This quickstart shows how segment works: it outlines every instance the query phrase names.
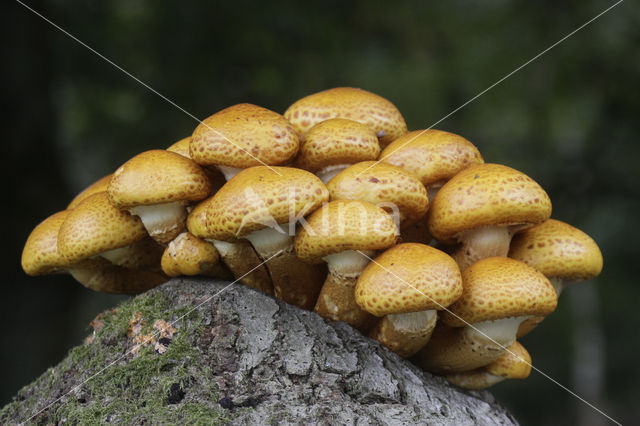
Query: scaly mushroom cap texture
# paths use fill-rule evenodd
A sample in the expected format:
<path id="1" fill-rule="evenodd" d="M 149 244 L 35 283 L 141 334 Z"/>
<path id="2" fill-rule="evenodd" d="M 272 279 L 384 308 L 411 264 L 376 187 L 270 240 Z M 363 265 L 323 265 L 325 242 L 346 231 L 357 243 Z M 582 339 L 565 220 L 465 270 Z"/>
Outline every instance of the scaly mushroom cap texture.
<path id="1" fill-rule="evenodd" d="M 127 246 L 147 236 L 147 232 L 139 218 L 115 207 L 109 201 L 107 192 L 100 192 L 87 198 L 68 214 L 66 219 L 60 228 L 58 236 L 58 250 L 61 256 L 69 264 L 94 256 L 106 251 Z"/>
<path id="2" fill-rule="evenodd" d="M 238 104 L 220 111 L 209 117 L 199 124 L 193 133 L 190 145 L 190 156 L 200 165 L 219 165 L 238 168 L 245 168 L 262 165 L 282 165 L 287 164 L 293 160 L 299 149 L 299 139 L 295 129 L 283 116 L 270 110 L 251 104 Z"/>
<path id="3" fill-rule="evenodd" d="M 378 250 L 387 248 L 396 243 L 398 232 L 392 217 L 381 208 L 367 202 L 348 200 L 336 200 L 324 205 L 309 216 L 307 223 L 298 230 L 294 242 L 295 251 L 299 258 L 310 263 L 321 263 L 323 257 L 349 250 Z"/>
<path id="4" fill-rule="evenodd" d="M 55 272 L 60 269 L 62 265 L 66 263 L 59 254 L 57 246 L 58 233 L 61 226 L 67 217 L 71 210 L 64 210 L 51 215 L 35 227 L 27 239 L 22 254 L 21 262 L 23 270 L 29 275 L 34 276 L 39 275 L 43 275 Z"/>
<path id="5" fill-rule="evenodd" d="M 179 154 L 187 158 L 191 159 L 190 152 L 190 147 L 191 135 L 178 141 L 167 148 L 166 150 L 172 152 Z"/>
<path id="6" fill-rule="evenodd" d="M 73 209 L 81 202 L 85 199 L 94 194 L 100 192 L 107 191 L 109 185 L 112 177 L 112 173 L 108 175 L 103 177 L 92 184 L 86 188 L 81 192 L 71 201 L 67 207 L 67 209 Z"/>
<path id="7" fill-rule="evenodd" d="M 206 214 L 209 204 L 213 202 L 213 197 L 210 197 L 194 206 L 187 218 L 186 225 L 189 232 L 198 238 L 205 239 L 211 238 L 207 229 Z"/>
<path id="8" fill-rule="evenodd" d="M 516 340 L 497 360 L 484 367 L 486 371 L 490 374 L 510 379 L 524 379 L 528 377 L 531 371 L 531 357 L 527 350 Z"/>
<path id="9" fill-rule="evenodd" d="M 316 175 L 304 170 L 286 167 L 273 167 L 259 166 L 243 170 L 226 183 L 211 199 L 206 210 L 207 232 L 210 238 L 226 241 L 231 241 L 255 231 L 298 219 L 312 212 L 329 200 L 329 194 L 323 182 Z"/>
<path id="10" fill-rule="evenodd" d="M 460 233 L 470 229 L 487 226 L 534 225 L 547 220 L 551 214 L 551 202 L 546 192 L 532 179 L 523 173 L 503 165 L 487 163 L 470 167 L 462 171 L 449 180 L 438 192 L 432 201 L 428 221 L 429 231 L 434 238 L 443 241 L 450 240 Z"/>
<path id="11" fill-rule="evenodd" d="M 581 230 L 561 221 L 550 219 L 545 222 L 516 234 L 510 246 L 509 257 L 522 261 L 533 267 L 548 277 L 561 278 L 565 280 L 585 280 L 593 278 L 600 274 L 603 266 L 603 259 L 600 249 L 593 239 Z"/>
<path id="12" fill-rule="evenodd" d="M 399 111 L 391 102 L 380 96 L 364 90 L 348 87 L 339 87 L 312 94 L 297 101 L 288 108 L 284 115 L 301 134 L 307 131 L 317 123 L 333 118 L 344 118 L 357 121 L 370 127 L 376 134 L 381 146 L 385 146 L 407 132 L 407 127 L 404 119 Z"/>
<path id="13" fill-rule="evenodd" d="M 143 205 L 152 205 L 168 203 L 198 201 L 210 195 L 211 189 L 210 181 L 202 168 L 193 161 L 177 153 L 164 150 L 150 150 L 137 155 L 118 168 L 112 178 L 108 190 L 110 201 L 117 207 L 123 209 Z"/>
<path id="14" fill-rule="evenodd" d="M 317 172 L 327 167 L 338 165 L 353 164 L 362 161 L 377 159 L 380 153 L 380 148 L 376 134 L 368 126 L 352 120 L 337 118 L 323 121 L 315 125 L 308 131 L 301 136 L 300 151 L 296 160 L 296 167 L 313 172 Z"/>
<path id="15" fill-rule="evenodd" d="M 412 131 L 395 140 L 383 150 L 380 156 L 380 161 L 400 167 L 417 177 L 426 187 L 443 184 L 462 170 L 473 165 L 485 163 L 479 151 L 470 141 L 454 133 L 432 129 Z"/>
<path id="16" fill-rule="evenodd" d="M 203 269 L 206 270 L 219 262 L 219 254 L 213 245 L 186 232 L 181 234 L 169 243 L 162 256 L 161 261 L 162 270 L 170 277 L 175 277 L 181 275 L 195 275 L 203 273 Z"/>
<path id="17" fill-rule="evenodd" d="M 478 261 L 462 271 L 463 289 L 462 296 L 443 313 L 440 318 L 447 325 L 454 327 L 459 327 L 475 323 L 529 315 L 542 316 L 547 316 L 555 310 L 557 303 L 557 295 L 551 283 L 543 274 L 522 262 L 513 259 L 502 257 L 492 257 Z"/>
<path id="18" fill-rule="evenodd" d="M 417 179 L 401 168 L 388 164 L 371 161 L 365 161 L 351 166 L 337 174 L 327 185 L 332 200 L 341 199 L 348 199 L 366 201 L 381 206 L 387 211 L 390 203 L 397 207 L 403 219 L 403 226 L 413 223 L 423 218 L 426 214 L 429 204 L 427 192 L 424 186 Z"/>
<path id="19" fill-rule="evenodd" d="M 427 245 L 416 243 L 406 243 L 398 245 L 387 250 L 368 264 L 358 279 L 355 292 L 356 301 L 362 308 L 376 316 L 380 316 L 427 310 L 441 310 L 455 302 L 463 292 L 461 273 L 455 261 L 445 253 Z"/>

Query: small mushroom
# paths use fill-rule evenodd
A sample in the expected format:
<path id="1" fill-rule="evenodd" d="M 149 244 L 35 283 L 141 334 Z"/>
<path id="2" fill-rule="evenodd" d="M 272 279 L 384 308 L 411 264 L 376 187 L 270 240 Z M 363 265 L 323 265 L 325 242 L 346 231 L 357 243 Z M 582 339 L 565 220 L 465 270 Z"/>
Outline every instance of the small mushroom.
<path id="1" fill-rule="evenodd" d="M 364 332 L 374 324 L 374 317 L 359 307 L 355 300 L 355 287 L 358 277 L 369 262 L 368 256 L 373 256 L 375 250 L 385 249 L 395 244 L 397 237 L 397 229 L 390 215 L 380 208 L 370 203 L 351 200 L 336 200 L 324 205 L 309 216 L 305 225 L 300 227 L 294 241 L 295 250 L 299 258 L 314 265 L 326 261 L 329 272 L 316 303 L 314 310 L 323 317 L 346 322 Z"/>
<path id="2" fill-rule="evenodd" d="M 329 199 L 329 193 L 322 181 L 310 172 L 294 168 L 257 166 L 245 169 L 228 181 L 213 197 L 206 211 L 207 234 L 210 239 L 232 242 L 240 238 L 248 239 L 262 260 L 267 261 L 265 265 L 271 276 L 275 296 L 289 303 L 305 309 L 312 309 L 326 276 L 326 270 L 322 266 L 306 264 L 297 258 L 293 250 L 293 238 L 296 223 L 304 217 L 314 211 Z"/>
<path id="3" fill-rule="evenodd" d="M 550 280 L 559 296 L 566 285 L 582 280 L 589 280 L 599 275 L 603 266 L 603 260 L 601 252 L 598 246 L 592 238 L 582 231 L 564 222 L 550 219 L 541 224 L 517 233 L 514 237 L 510 247 L 509 257 L 522 261 L 538 270 Z M 524 336 L 542 321 L 543 317 L 534 317 L 524 322 L 518 332 L 518 337 Z"/>
<path id="4" fill-rule="evenodd" d="M 477 260 L 493 256 L 507 256 L 511 239 L 514 232 L 541 223 L 549 218 L 551 213 L 551 202 L 545 191 L 532 179 L 523 173 L 503 165 L 493 164 L 480 164 L 463 170 L 448 181 L 438 192 L 432 201 L 428 218 L 429 233 L 439 241 L 446 242 L 456 239 L 462 246 L 454 252 L 453 256 L 462 270 Z"/>
<path id="5" fill-rule="evenodd" d="M 112 178 L 108 188 L 109 200 L 117 208 L 128 211 L 132 214 L 140 217 L 149 235 L 161 244 L 166 244 L 185 230 L 187 213 L 186 207 L 189 203 L 202 200 L 211 194 L 211 183 L 201 167 L 191 160 L 173 152 L 162 150 L 150 150 L 137 155 L 118 168 Z"/>
<path id="6" fill-rule="evenodd" d="M 473 390 L 478 390 L 485 389 L 507 379 L 526 379 L 530 374 L 532 366 L 531 362 L 531 357 L 527 350 L 516 340 L 497 360 L 483 367 L 469 371 L 447 374 L 443 376 L 446 380 L 462 388 Z"/>
<path id="7" fill-rule="evenodd" d="M 368 126 L 375 132 L 382 148 L 407 132 L 407 127 L 404 119 L 396 107 L 385 98 L 364 90 L 350 87 L 338 87 L 319 92 L 305 97 L 297 101 L 288 108 L 284 114 L 300 134 L 302 134 L 318 123 L 333 118 L 344 118 L 357 121 Z"/>
<path id="8" fill-rule="evenodd" d="M 220 111 L 207 118 L 197 126 L 192 135 L 190 145 L 190 154 L 192 159 L 202 166 L 217 166 L 228 180 L 242 169 L 250 167 L 264 165 L 271 166 L 286 165 L 293 161 L 299 149 L 299 137 L 293 126 L 280 114 L 258 106 L 244 103 L 235 105 Z"/>
<path id="9" fill-rule="evenodd" d="M 213 194 L 226 183 L 226 178 L 218 168 L 202 166 L 203 170 L 208 176 L 211 183 L 211 188 Z M 190 155 L 190 146 L 191 136 L 188 136 L 169 146 L 166 150 L 179 154 L 189 159 L 192 159 Z"/>
<path id="10" fill-rule="evenodd" d="M 165 250 L 161 259 L 161 264 L 163 272 L 170 277 L 175 277 L 183 275 L 191 276 L 196 275 L 202 275 L 229 279 L 231 274 L 223 266 L 220 262 L 220 256 L 218 252 L 212 244 L 196 237 L 188 232 L 183 232 L 170 242 Z"/>
<path id="11" fill-rule="evenodd" d="M 364 201 L 374 204 L 389 212 L 400 227 L 405 228 L 417 222 L 425 217 L 429 204 L 427 193 L 423 185 L 414 177 L 402 169 L 388 164 L 371 161 L 365 161 L 353 165 L 339 173 L 327 184 L 332 200 L 345 199 Z"/>
<path id="12" fill-rule="evenodd" d="M 134 270 L 116 266 L 103 258 L 90 258 L 80 259 L 74 262 L 70 262 L 61 255 L 58 249 L 58 235 L 61 227 L 65 222 L 72 210 L 64 210 L 49 217 L 36 226 L 26 241 L 22 256 L 22 267 L 27 274 L 34 276 L 38 275 L 67 273 L 72 275 L 75 279 L 86 287 L 101 292 L 135 294 L 156 286 L 166 281 L 165 277 L 155 271 L 143 270 Z"/>
<path id="13" fill-rule="evenodd" d="M 262 262 L 249 241 L 241 239 L 231 242 L 222 241 L 213 239 L 207 228 L 206 217 L 206 212 L 209 204 L 213 201 L 213 196 L 194 206 L 187 219 L 187 228 L 189 232 L 198 238 L 208 241 L 215 247 L 223 261 L 235 278 L 239 280 L 242 284 L 260 291 L 266 294 L 273 295 L 273 285 L 266 267 Z"/>
<path id="14" fill-rule="evenodd" d="M 395 140 L 381 152 L 379 160 L 383 162 L 402 168 L 420 180 L 429 193 L 429 200 L 431 201 L 440 188 L 450 179 L 461 171 L 471 166 L 485 163 L 479 151 L 471 142 L 459 135 L 444 131 L 432 129 L 426 129 L 409 132 Z"/>
<path id="15" fill-rule="evenodd" d="M 384 316 L 370 332 L 369 336 L 377 340 L 402 357 L 411 357 L 428 342 L 436 323 L 438 310 L 446 308 L 458 299 L 462 293 L 462 281 L 459 269 L 455 261 L 448 255 L 427 245 L 415 243 L 405 243 L 393 247 L 387 250 L 368 264 L 358 279 L 355 292 L 356 302 L 366 311 L 377 316 Z"/>
<path id="16" fill-rule="evenodd" d="M 514 343 L 519 325 L 530 316 L 546 316 L 555 310 L 557 303 L 557 296 L 550 282 L 538 271 L 522 262 L 503 257 L 493 257 L 478 261 L 462 272 L 463 286 L 463 295 L 444 312 L 440 316 L 440 320 L 429 342 L 412 359 L 415 364 L 428 371 L 439 373 L 467 371 L 487 365 L 500 357 L 506 348 Z"/>
<path id="17" fill-rule="evenodd" d="M 300 150 L 294 166 L 309 171 L 318 176 L 326 185 L 335 175 L 349 166 L 358 162 L 377 159 L 380 152 L 380 148 L 376 134 L 368 126 L 352 120 L 337 118 L 319 122 L 301 136 Z"/>
<path id="18" fill-rule="evenodd" d="M 92 184 L 86 188 L 78 194 L 74 198 L 67 207 L 67 209 L 72 209 L 76 207 L 79 203 L 88 197 L 96 193 L 100 192 L 107 191 L 110 182 L 112 177 L 112 173 L 103 177 Z"/>

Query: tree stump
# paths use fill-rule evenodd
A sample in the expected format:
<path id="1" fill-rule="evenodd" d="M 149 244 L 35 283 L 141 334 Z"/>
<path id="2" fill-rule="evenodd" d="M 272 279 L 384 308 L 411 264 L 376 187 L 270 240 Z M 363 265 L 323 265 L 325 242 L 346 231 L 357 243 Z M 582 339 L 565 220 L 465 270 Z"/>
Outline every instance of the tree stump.
<path id="1" fill-rule="evenodd" d="M 62 362 L 19 391 L 14 400 L 0 411 L 0 424 L 23 422 L 41 424 L 61 423 L 184 424 L 279 424 L 400 425 L 414 424 L 489 425 L 511 425 L 517 422 L 488 392 L 463 391 L 432 375 L 424 372 L 345 324 L 325 320 L 312 312 L 307 312 L 241 285 L 201 278 L 178 278 L 103 313 L 92 321 L 93 332 L 82 345 L 73 348 Z"/>

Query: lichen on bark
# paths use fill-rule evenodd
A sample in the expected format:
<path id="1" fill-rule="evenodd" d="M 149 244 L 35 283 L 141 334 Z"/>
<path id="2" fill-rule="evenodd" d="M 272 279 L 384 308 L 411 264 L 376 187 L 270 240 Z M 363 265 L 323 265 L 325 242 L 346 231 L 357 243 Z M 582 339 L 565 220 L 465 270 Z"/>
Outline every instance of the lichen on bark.
<path id="1" fill-rule="evenodd" d="M 228 283 L 196 278 L 173 280 L 100 315 L 91 323 L 95 330 L 85 343 L 72 349 L 62 362 L 19 391 L 14 400 L 0 411 L 0 423 L 32 422 L 37 424 L 70 423 L 166 424 L 171 423 L 206 424 L 502 424 L 515 424 L 513 417 L 497 404 L 488 392 L 465 392 L 415 367 L 343 323 L 331 322 L 238 284 L 233 284 L 216 296 Z"/>

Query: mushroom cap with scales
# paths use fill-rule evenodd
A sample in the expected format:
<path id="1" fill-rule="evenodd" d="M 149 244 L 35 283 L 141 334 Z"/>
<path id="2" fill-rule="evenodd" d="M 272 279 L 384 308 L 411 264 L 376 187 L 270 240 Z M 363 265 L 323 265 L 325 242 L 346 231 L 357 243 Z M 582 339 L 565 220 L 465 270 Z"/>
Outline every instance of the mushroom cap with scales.
<path id="1" fill-rule="evenodd" d="M 557 295 L 552 285 L 546 277 L 538 271 L 522 262 L 513 259 L 502 257 L 492 257 L 478 261 L 462 271 L 463 287 L 462 296 L 448 308 L 446 312 L 442 312 L 440 318 L 444 324 L 454 327 L 460 327 L 470 324 L 507 318 L 527 316 L 547 316 L 555 310 L 557 303 Z"/>
<path id="2" fill-rule="evenodd" d="M 22 253 L 21 262 L 23 270 L 29 275 L 33 276 L 51 274 L 51 273 L 64 272 L 64 266 L 68 263 L 59 255 L 57 244 L 57 240 L 60 227 L 64 222 L 71 210 L 64 210 L 53 214 L 44 220 L 34 228 L 27 239 Z"/>
<path id="3" fill-rule="evenodd" d="M 429 205 L 428 195 L 424 186 L 413 176 L 401 168 L 388 164 L 371 161 L 365 161 L 353 165 L 340 172 L 327 184 L 332 200 L 343 199 L 366 201 L 379 206 L 386 210 L 392 207 L 397 209 L 401 217 L 402 226 L 406 227 L 418 221 L 426 215 Z"/>
<path id="4" fill-rule="evenodd" d="M 380 153 L 380 148 L 376 134 L 367 126 L 356 121 L 339 118 L 319 122 L 301 136 L 300 151 L 296 159 L 295 166 L 315 173 L 329 167 L 353 164 L 362 161 L 377 159 Z"/>
<path id="5" fill-rule="evenodd" d="M 429 230 L 432 236 L 441 241 L 449 241 L 465 231 L 481 227 L 500 226 L 531 226 L 547 220 L 551 214 L 551 202 L 546 192 L 532 179 L 523 173 L 503 165 L 487 163 L 467 168 L 453 177 L 438 191 L 431 204 L 428 220 Z"/>
<path id="6" fill-rule="evenodd" d="M 582 231 L 564 222 L 550 219 L 541 224 L 522 231 L 515 235 L 510 246 L 509 257 L 519 260 L 533 267 L 549 278 L 560 278 L 564 280 L 585 280 L 593 278 L 600 274 L 603 266 L 603 259 L 602 254 L 598 246 L 592 238 Z"/>
<path id="7" fill-rule="evenodd" d="M 325 256 L 349 250 L 360 250 L 364 251 L 385 249 L 395 244 L 398 234 L 395 224 L 391 216 L 381 208 L 367 202 L 351 200 L 336 200 L 324 205 L 309 216 L 305 226 L 301 226 L 297 233 L 294 244 L 296 253 L 299 258 L 310 263 L 321 263 Z"/>
<path id="8" fill-rule="evenodd" d="M 208 238 L 226 241 L 232 241 L 258 230 L 284 223 L 311 213 L 329 199 L 329 193 L 324 184 L 318 177 L 308 171 L 287 167 L 274 167 L 259 166 L 244 169 L 225 184 L 207 203 L 206 218 Z"/>
<path id="9" fill-rule="evenodd" d="M 380 161 L 400 167 L 417 177 L 426 187 L 437 186 L 443 184 L 463 169 L 476 164 L 482 164 L 484 161 L 479 151 L 471 142 L 459 135 L 441 130 L 429 129 L 412 131 L 395 140 L 380 153 Z"/>
<path id="10" fill-rule="evenodd" d="M 164 150 L 150 150 L 137 155 L 129 160 L 116 170 L 112 178 L 108 191 L 110 200 L 114 206 L 123 209 L 139 206 L 153 205 L 180 202 L 191 202 L 203 199 L 210 195 L 211 187 L 209 179 L 202 168 L 193 161 L 177 153 Z"/>
<path id="11" fill-rule="evenodd" d="M 452 304 L 461 296 L 463 289 L 460 271 L 455 261 L 445 253 L 427 245 L 416 243 L 403 243 L 388 249 L 368 264 L 358 279 L 355 293 L 356 301 L 363 309 L 377 316 L 431 310 L 441 310 Z"/>
<path id="12" fill-rule="evenodd" d="M 271 166 L 288 164 L 293 160 L 299 149 L 299 137 L 293 126 L 282 115 L 259 106 L 243 103 L 222 110 L 209 117 L 197 126 L 192 135 L 190 145 L 190 156 L 200 165 L 216 165 L 237 168 L 246 168 L 254 166 L 267 165 Z"/>
<path id="13" fill-rule="evenodd" d="M 72 209 L 76 207 L 80 202 L 92 195 L 99 192 L 107 191 L 113 174 L 109 174 L 101 178 L 93 183 L 77 194 L 67 207 L 67 209 Z"/>
<path id="14" fill-rule="evenodd" d="M 333 118 L 343 118 L 357 121 L 370 127 L 377 135 L 380 145 L 384 147 L 407 132 L 407 127 L 404 119 L 398 109 L 390 101 L 380 96 L 361 89 L 348 87 L 338 87 L 319 92 L 305 97 L 295 102 L 285 111 L 284 115 L 301 134 L 305 132 L 318 123 Z"/>
<path id="15" fill-rule="evenodd" d="M 98 255 L 103 252 L 127 246 L 148 236 L 147 232 L 139 218 L 110 204 L 107 192 L 100 192 L 87 198 L 68 214 L 59 231 L 58 238 L 58 250 L 62 258 L 70 265 L 81 260 Z"/>

